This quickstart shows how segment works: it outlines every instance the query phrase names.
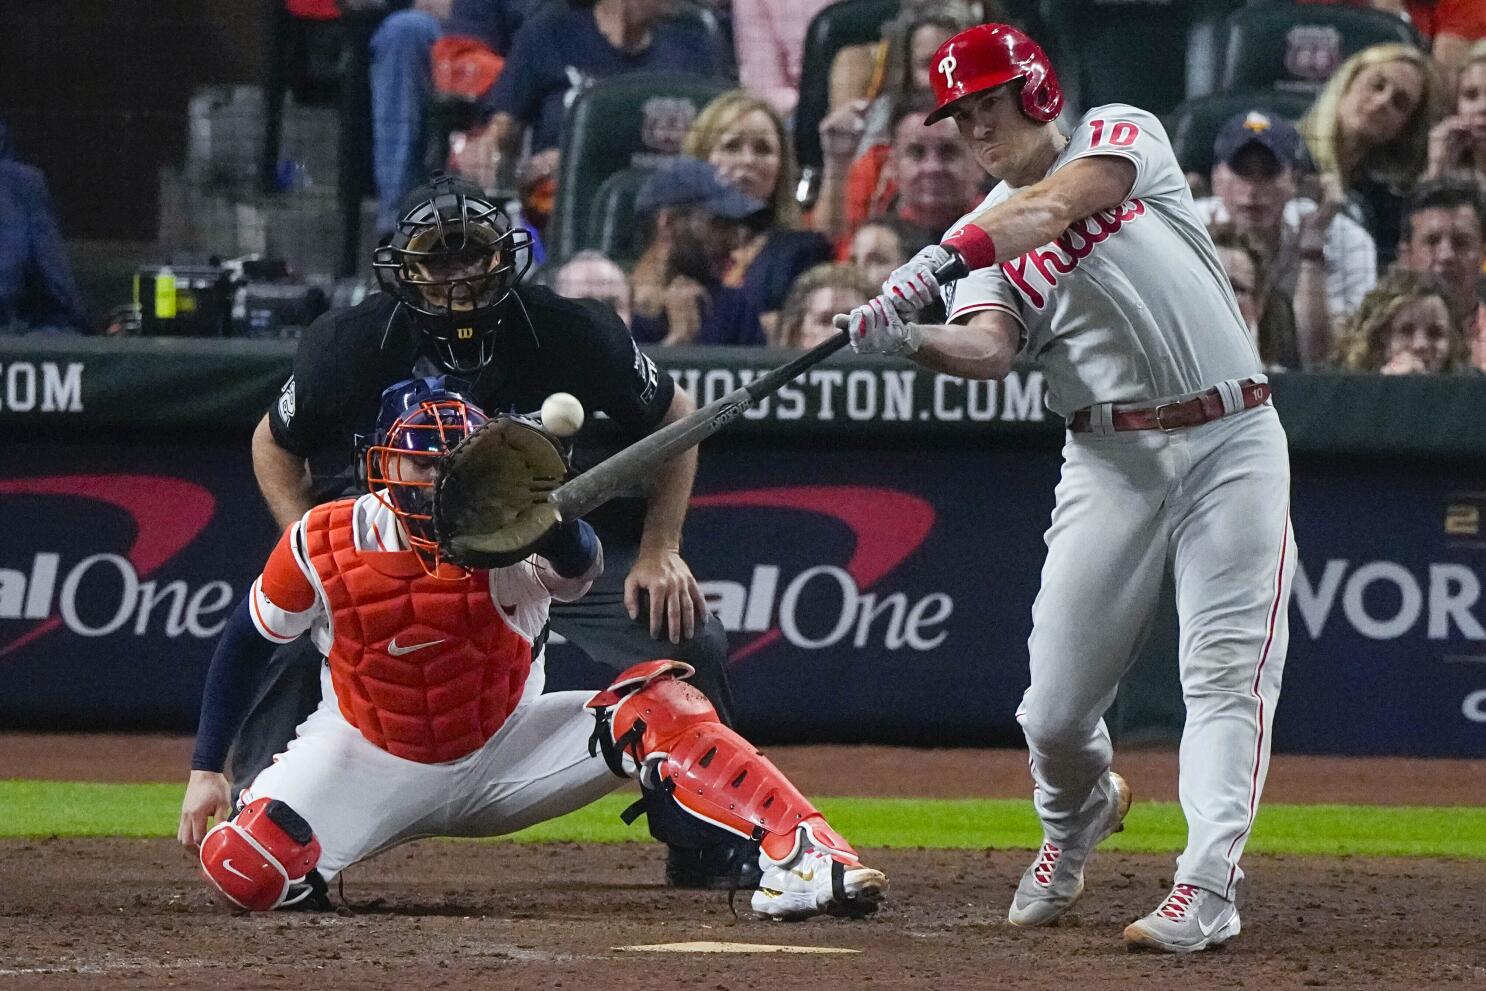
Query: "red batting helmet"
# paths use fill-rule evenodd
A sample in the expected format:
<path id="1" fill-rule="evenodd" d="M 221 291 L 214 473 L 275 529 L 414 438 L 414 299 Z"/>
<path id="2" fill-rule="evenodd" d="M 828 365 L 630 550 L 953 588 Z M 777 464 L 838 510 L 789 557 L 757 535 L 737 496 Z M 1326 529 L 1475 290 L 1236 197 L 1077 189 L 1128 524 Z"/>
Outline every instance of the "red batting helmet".
<path id="1" fill-rule="evenodd" d="M 1056 75 L 1043 49 L 1022 31 L 1006 24 L 984 24 L 968 28 L 948 40 L 936 51 L 930 64 L 932 81 L 937 107 L 925 120 L 926 125 L 948 116 L 954 103 L 964 97 L 1022 79 L 1021 108 L 1029 119 L 1043 123 L 1055 120 L 1062 108 L 1063 94 Z"/>

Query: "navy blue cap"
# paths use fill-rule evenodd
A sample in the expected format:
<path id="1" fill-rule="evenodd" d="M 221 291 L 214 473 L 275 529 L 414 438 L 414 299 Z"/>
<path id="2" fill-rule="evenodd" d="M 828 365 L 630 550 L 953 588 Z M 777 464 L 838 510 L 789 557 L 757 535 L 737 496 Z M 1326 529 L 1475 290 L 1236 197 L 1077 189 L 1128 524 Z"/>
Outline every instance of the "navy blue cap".
<path id="1" fill-rule="evenodd" d="M 742 220 L 764 209 L 766 204 L 744 193 L 723 179 L 711 164 L 686 156 L 679 156 L 654 170 L 645 180 L 637 192 L 635 207 L 636 213 L 645 214 L 667 206 L 697 206 L 716 216 L 734 220 Z"/>
<path id="2" fill-rule="evenodd" d="M 1283 168 L 1297 168 L 1305 162 L 1303 141 L 1296 127 L 1283 117 L 1260 110 L 1251 110 L 1234 115 L 1225 122 L 1215 139 L 1214 160 L 1231 166 L 1241 151 L 1251 144 L 1257 144 L 1271 152 Z"/>

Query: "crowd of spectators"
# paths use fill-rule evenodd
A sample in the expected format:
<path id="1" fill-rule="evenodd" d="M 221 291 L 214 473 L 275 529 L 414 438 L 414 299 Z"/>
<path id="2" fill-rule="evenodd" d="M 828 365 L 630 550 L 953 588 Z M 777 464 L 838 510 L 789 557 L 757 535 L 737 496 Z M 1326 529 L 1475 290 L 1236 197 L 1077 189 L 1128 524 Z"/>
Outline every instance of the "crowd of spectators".
<path id="1" fill-rule="evenodd" d="M 589 250 L 540 268 L 536 274 L 566 294 L 592 296 L 612 305 L 642 343 L 801 347 L 832 332 L 829 316 L 853 306 L 889 273 L 980 201 L 993 182 L 972 160 L 951 119 L 923 126 L 931 101 L 931 55 L 944 40 L 974 22 L 1022 19 L 1037 6 L 1009 0 L 903 0 L 874 43 L 845 46 L 829 65 L 829 105 L 819 114 L 820 170 L 806 182 L 793 147 L 807 28 L 829 0 L 693 0 L 682 17 L 672 0 L 399 0 L 371 37 L 372 136 L 379 233 L 389 232 L 400 200 L 435 158 L 509 199 L 517 219 L 543 238 L 556 200 L 563 131 L 575 99 L 601 81 L 630 73 L 673 71 L 734 84 L 686 119 L 670 158 L 652 156 L 635 198 L 628 249 L 611 257 Z M 1193 176 L 1194 199 L 1267 367 L 1277 370 L 1486 371 L 1486 306 L 1482 305 L 1486 205 L 1486 4 L 1475 0 L 1331 0 L 1376 8 L 1411 22 L 1424 46 L 1376 43 L 1340 61 L 1305 112 L 1289 120 L 1258 105 L 1235 114 L 1218 129 L 1210 173 Z M 53 313 L 38 324 L 76 321 L 75 290 L 53 279 Z M 453 102 L 464 109 L 455 133 L 439 135 L 435 108 Z M 0 298 L 0 317 L 16 323 L 13 305 Z M 1446 339 L 1432 339 L 1444 312 Z"/>

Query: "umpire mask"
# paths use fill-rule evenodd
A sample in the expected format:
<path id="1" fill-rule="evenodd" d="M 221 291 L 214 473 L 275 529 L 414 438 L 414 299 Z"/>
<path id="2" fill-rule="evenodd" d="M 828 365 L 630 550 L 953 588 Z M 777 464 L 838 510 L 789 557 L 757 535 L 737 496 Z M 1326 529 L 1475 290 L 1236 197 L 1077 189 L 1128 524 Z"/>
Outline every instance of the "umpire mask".
<path id="1" fill-rule="evenodd" d="M 476 373 L 491 360 L 502 308 L 530 265 L 531 234 L 513 226 L 503 210 L 474 185 L 455 176 L 441 174 L 409 194 L 389 243 L 375 250 L 372 263 L 381 287 L 415 312 L 415 324 L 430 340 L 437 360 L 450 372 Z"/>

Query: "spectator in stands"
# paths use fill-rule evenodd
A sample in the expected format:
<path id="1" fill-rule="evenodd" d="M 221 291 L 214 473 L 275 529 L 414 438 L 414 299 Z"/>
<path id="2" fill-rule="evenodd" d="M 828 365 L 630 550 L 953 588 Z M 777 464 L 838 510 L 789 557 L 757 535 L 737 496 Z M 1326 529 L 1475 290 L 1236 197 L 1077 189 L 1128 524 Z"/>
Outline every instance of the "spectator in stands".
<path id="1" fill-rule="evenodd" d="M 1341 339 L 1337 361 L 1344 370 L 1388 374 L 1426 374 L 1460 372 L 1470 369 L 1465 342 L 1451 322 L 1446 287 L 1433 275 L 1397 269 L 1382 279 L 1348 322 Z"/>
<path id="2" fill-rule="evenodd" d="M 697 117 L 683 142 L 682 153 L 711 163 L 721 176 L 749 196 L 766 204 L 765 210 L 756 218 L 757 227 L 737 250 L 723 284 L 743 291 L 751 301 L 771 342 L 786 294 L 798 275 L 832 257 L 832 245 L 821 233 L 799 229 L 800 211 L 793 194 L 798 170 L 784 123 L 770 104 L 739 89 L 714 98 Z"/>
<path id="3" fill-rule="evenodd" d="M 780 325 L 780 345 L 784 347 L 806 349 L 834 336 L 840 331 L 833 324 L 834 317 L 865 303 L 877 294 L 879 283 L 872 281 L 852 263 L 827 263 L 812 268 L 795 282 L 784 305 Z"/>
<path id="4" fill-rule="evenodd" d="M 429 134 L 429 109 L 437 96 L 473 101 L 486 94 L 499 74 L 515 31 L 541 0 L 451 0 L 418 0 L 412 6 L 390 13 L 378 26 L 370 41 L 370 81 L 372 105 L 373 167 L 379 203 L 377 228 L 380 233 L 390 232 L 396 220 L 396 208 L 408 191 L 427 176 L 424 160 Z"/>
<path id="5" fill-rule="evenodd" d="M 966 28 L 983 21 L 979 12 L 982 5 L 961 0 L 943 0 L 930 5 L 905 4 L 898 17 L 884 27 L 882 53 L 865 113 L 858 155 L 874 147 L 889 145 L 890 139 L 893 110 L 917 94 L 931 91 L 932 56 L 944 42 Z"/>
<path id="6" fill-rule="evenodd" d="M 891 216 L 923 231 L 917 247 L 937 241 L 945 230 L 982 199 L 981 175 L 950 117 L 925 127 L 922 120 L 932 105 L 932 98 L 920 94 L 899 108 L 892 121 L 893 140 L 885 168 L 875 183 L 869 187 L 858 172 L 847 181 L 843 162 L 826 163 L 817 211 L 817 229 L 834 236 L 840 257 L 845 253 L 857 229 L 870 220 Z M 830 147 L 826 155 L 840 154 L 843 149 Z"/>
<path id="7" fill-rule="evenodd" d="M 1410 200 L 1403 222 L 1403 237 L 1399 253 L 1399 265 L 1405 269 L 1433 275 L 1443 283 L 1453 323 L 1470 350 L 1473 364 L 1486 370 L 1486 306 L 1482 306 L 1479 294 L 1486 239 L 1486 208 L 1479 187 L 1469 181 L 1447 179 L 1421 183 Z"/>
<path id="8" fill-rule="evenodd" d="M 849 259 L 868 279 L 874 285 L 880 286 L 892 271 L 906 262 L 923 244 L 910 248 L 916 237 L 916 232 L 904 229 L 904 225 L 891 218 L 881 218 L 863 225 L 851 239 Z"/>
<path id="9" fill-rule="evenodd" d="M 1274 274 L 1265 248 L 1253 235 L 1238 232 L 1232 225 L 1219 225 L 1212 232 L 1219 259 L 1227 275 L 1243 318 L 1252 336 L 1267 370 L 1297 369 L 1302 367 L 1292 304 L 1289 298 L 1276 288 Z"/>
<path id="10" fill-rule="evenodd" d="M 1440 84 L 1427 56 L 1412 46 L 1394 43 L 1370 46 L 1346 60 L 1330 79 L 1299 126 L 1319 173 L 1336 176 L 1351 202 L 1349 206 L 1377 244 L 1380 267 L 1391 262 L 1397 247 L 1403 199 L 1424 171 L 1433 110 L 1440 97 Z"/>
<path id="11" fill-rule="evenodd" d="M 898 102 L 915 89 L 928 89 L 928 60 L 944 40 L 931 25 L 953 24 L 951 35 L 973 24 L 1005 21 L 1005 17 L 996 0 L 901 0 L 897 14 L 882 25 L 878 42 L 843 47 L 835 53 L 830 67 L 829 106 L 833 111 L 857 102 L 859 112 L 880 98 L 887 99 L 876 140 L 887 142 L 887 117 Z"/>
<path id="12" fill-rule="evenodd" d="M 666 344 L 715 344 L 758 345 L 766 343 L 757 312 L 745 292 L 724 285 L 722 280 L 732 263 L 733 253 L 749 235 L 750 220 L 767 206 L 723 180 L 712 165 L 683 155 L 648 176 L 636 195 L 635 211 L 649 226 L 650 241 L 633 273 L 636 340 Z"/>
<path id="13" fill-rule="evenodd" d="M 1452 88 L 1469 46 L 1486 37 L 1486 4 L 1479 0 L 1298 0 L 1298 2 L 1321 4 L 1346 3 L 1353 6 L 1366 7 L 1398 15 L 1412 24 L 1430 51 L 1433 62 L 1448 89 Z"/>
<path id="14" fill-rule="evenodd" d="M 625 324 L 633 330 L 633 292 L 626 274 L 621 267 L 597 251 L 585 250 L 575 254 L 558 269 L 552 280 L 553 290 L 562 297 L 593 299 L 612 308 Z"/>
<path id="15" fill-rule="evenodd" d="M 666 18 L 667 0 L 569 0 L 544 4 L 518 31 L 500 78 L 479 105 L 489 114 L 489 127 L 464 145 L 458 164 L 500 162 L 497 175 L 502 185 L 513 175 L 523 194 L 526 215 L 540 226 L 550 209 L 565 113 L 577 95 L 599 79 L 645 71 L 675 71 L 717 76 L 723 69 L 723 58 L 710 34 L 692 22 Z M 524 136 L 529 134 L 531 155 L 518 170 L 514 167 Z"/>
<path id="16" fill-rule="evenodd" d="M 865 95 L 834 107 L 819 125 L 825 156 L 823 182 L 844 181 L 847 189 L 879 190 L 887 198 L 894 193 L 890 179 L 885 182 L 883 175 L 891 149 L 895 112 L 931 91 L 929 62 L 941 43 L 965 28 L 982 21 L 982 4 L 956 0 L 928 4 L 909 1 L 898 16 L 884 25 L 873 74 Z M 833 76 L 860 57 L 866 45 L 840 51 L 833 66 Z M 844 179 L 829 173 L 840 171 L 842 161 L 850 161 Z M 818 200 L 825 201 L 824 190 Z"/>
<path id="17" fill-rule="evenodd" d="M 1433 61 L 1449 87 L 1453 89 L 1459 71 L 1467 57 L 1467 52 L 1473 43 L 1486 39 L 1486 4 L 1479 0 L 1406 0 L 1406 12 L 1429 47 Z M 1378 0 L 1382 3 L 1396 6 L 1401 0 Z"/>
<path id="18" fill-rule="evenodd" d="M 789 115 L 794 109 L 798 99 L 805 38 L 811 19 L 834 0 L 731 0 L 732 20 L 739 79 L 744 89 L 766 101 L 780 114 Z"/>
<path id="19" fill-rule="evenodd" d="M 1453 176 L 1469 179 L 1486 188 L 1486 42 L 1478 42 L 1470 50 L 1460 75 L 1452 111 L 1431 129 L 1426 178 L 1435 179 Z"/>
<path id="20" fill-rule="evenodd" d="M 13 157 L 7 121 L 0 117 L 0 334 L 22 334 L 32 332 L 85 332 L 89 329 L 83 301 L 75 282 L 58 219 L 42 171 Z"/>
<path id="21" fill-rule="evenodd" d="M 1231 117 L 1220 130 L 1215 143 L 1212 183 L 1215 195 L 1194 202 L 1207 225 L 1230 225 L 1235 232 L 1253 238 L 1264 255 L 1263 267 L 1274 275 L 1274 289 L 1285 297 L 1294 324 L 1290 328 L 1304 344 L 1303 352 L 1276 359 L 1293 368 L 1328 361 L 1335 347 L 1330 330 L 1352 313 L 1377 280 L 1375 242 L 1362 226 L 1339 212 L 1344 203 L 1334 175 L 1322 176 L 1322 204 L 1296 196 L 1296 181 L 1305 161 L 1300 133 L 1287 121 L 1255 109 Z"/>

